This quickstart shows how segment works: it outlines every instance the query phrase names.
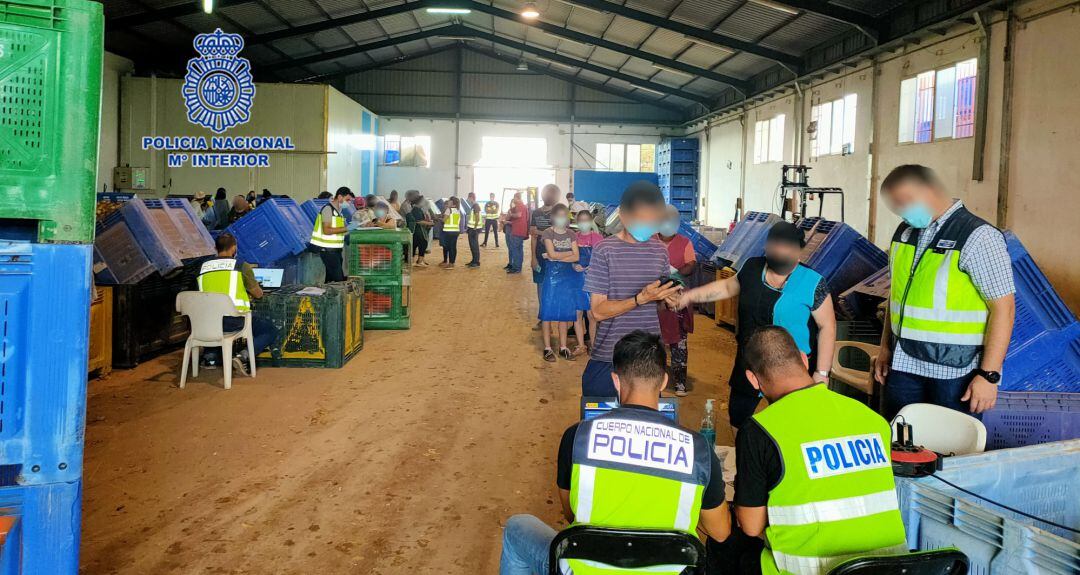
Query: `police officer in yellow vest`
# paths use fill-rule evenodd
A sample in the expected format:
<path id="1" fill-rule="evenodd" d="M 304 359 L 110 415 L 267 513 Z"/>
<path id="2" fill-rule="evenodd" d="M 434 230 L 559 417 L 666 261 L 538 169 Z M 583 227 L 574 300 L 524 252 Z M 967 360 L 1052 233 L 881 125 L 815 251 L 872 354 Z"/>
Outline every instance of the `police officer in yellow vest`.
<path id="1" fill-rule="evenodd" d="M 474 194 L 470 194 L 470 210 L 466 217 L 466 230 L 471 256 L 471 260 L 466 266 L 472 268 L 480 267 L 480 234 L 485 225 L 485 215 L 476 201 Z"/>
<path id="2" fill-rule="evenodd" d="M 569 522 L 604 527 L 686 531 L 692 534 L 703 533 L 716 540 L 725 540 L 730 532 L 731 515 L 725 499 L 721 465 L 712 448 L 700 434 L 683 428 L 659 413 L 657 398 L 668 382 L 665 348 L 659 336 L 638 330 L 626 335 L 614 347 L 612 379 L 619 394 L 620 407 L 595 419 L 571 426 L 564 434 L 559 448 L 557 480 L 563 512 Z M 556 531 L 532 515 L 515 515 L 508 520 L 504 532 L 499 575 L 548 575 L 548 549 Z M 622 573 L 678 574 L 683 568 L 676 566 L 658 566 L 642 570 L 622 570 L 592 561 L 570 560 L 561 565 L 562 572 L 577 575 L 612 575 Z"/>
<path id="3" fill-rule="evenodd" d="M 343 253 L 345 242 L 345 237 L 348 231 L 345 219 L 341 211 L 344 202 L 352 202 L 355 197 L 352 191 L 346 186 L 338 189 L 333 197 L 320 211 L 316 218 L 310 241 L 313 250 L 319 253 L 326 269 L 326 282 L 344 281 L 346 279 L 343 269 Z"/>
<path id="4" fill-rule="evenodd" d="M 252 318 L 253 345 L 257 353 L 269 347 L 276 338 L 277 330 L 271 321 L 256 314 L 251 311 L 251 299 L 260 299 L 265 295 L 249 264 L 236 259 L 237 243 L 232 234 L 222 233 L 215 241 L 217 257 L 203 262 L 197 280 L 197 285 L 200 291 L 226 294 L 231 298 L 237 311 L 241 313 L 253 313 Z M 247 374 L 246 363 L 250 361 L 245 347 L 240 349 L 232 360 L 236 369 L 243 375 Z M 223 328 L 225 332 L 233 332 L 241 330 L 244 325 L 244 317 L 223 317 Z M 211 348 L 204 355 L 204 363 L 208 368 L 220 365 L 220 348 Z"/>
<path id="5" fill-rule="evenodd" d="M 761 574 L 823 575 L 842 561 L 857 555 L 906 553 L 907 547 L 896 495 L 890 457 L 890 426 L 882 417 L 857 401 L 830 391 L 824 383 L 815 383 L 808 373 L 808 361 L 784 327 L 766 326 L 756 329 L 744 345 L 748 381 L 768 399 L 769 407 L 757 413 L 737 432 L 736 445 L 735 511 L 741 531 L 752 538 L 764 534 L 764 550 L 748 559 L 759 558 Z M 754 571 L 743 558 L 742 572 Z"/>
<path id="6" fill-rule="evenodd" d="M 882 182 L 881 194 L 887 205 L 903 219 L 893 236 L 890 248 L 891 283 L 888 327 L 884 331 L 874 370 L 876 379 L 884 385 L 886 416 L 891 419 L 905 404 L 931 403 L 978 415 L 995 405 L 1002 367 L 1011 336 L 1015 312 L 1014 285 L 1010 258 L 1001 231 L 968 211 L 961 202 L 950 197 L 933 171 L 921 165 L 904 165 L 893 170 Z"/>

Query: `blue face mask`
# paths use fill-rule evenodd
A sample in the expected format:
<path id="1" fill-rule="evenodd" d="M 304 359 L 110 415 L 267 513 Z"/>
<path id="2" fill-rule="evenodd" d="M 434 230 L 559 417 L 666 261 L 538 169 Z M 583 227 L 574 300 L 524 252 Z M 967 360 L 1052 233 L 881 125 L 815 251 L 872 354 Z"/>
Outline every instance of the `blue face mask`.
<path id="1" fill-rule="evenodd" d="M 568 223 L 568 218 L 560 216 L 556 216 L 558 217 L 553 218 L 552 223 L 554 227 L 559 228 L 565 228 Z"/>
<path id="2" fill-rule="evenodd" d="M 592 228 L 592 222 L 588 220 L 582 220 L 577 223 L 578 229 L 582 232 L 589 232 Z"/>
<path id="3" fill-rule="evenodd" d="M 387 215 L 387 211 L 383 209 L 375 209 L 374 212 L 376 217 L 381 218 L 385 217 Z"/>
<path id="4" fill-rule="evenodd" d="M 660 227 L 660 234 L 666 237 L 670 237 L 674 236 L 678 233 L 680 224 L 678 220 L 668 220 L 663 223 Z"/>
<path id="5" fill-rule="evenodd" d="M 930 209 L 925 203 L 916 201 L 910 204 L 899 213 L 900 217 L 910 226 L 917 229 L 924 229 L 929 226 L 933 219 L 933 215 Z"/>
<path id="6" fill-rule="evenodd" d="M 652 224 L 635 222 L 627 226 L 627 231 L 637 242 L 645 242 L 652 238 L 658 231 L 658 226 Z"/>

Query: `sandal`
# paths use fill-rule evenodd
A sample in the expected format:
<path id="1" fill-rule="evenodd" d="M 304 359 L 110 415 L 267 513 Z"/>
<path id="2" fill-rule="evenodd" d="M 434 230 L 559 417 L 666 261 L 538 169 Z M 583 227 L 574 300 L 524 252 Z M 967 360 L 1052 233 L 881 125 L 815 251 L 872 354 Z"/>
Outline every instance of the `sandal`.
<path id="1" fill-rule="evenodd" d="M 564 360 L 572 361 L 577 358 L 571 352 L 568 348 L 564 347 L 560 349 L 559 354 Z"/>
<path id="2" fill-rule="evenodd" d="M 583 355 L 588 355 L 589 353 L 587 346 L 582 346 L 578 345 L 580 346 L 576 346 L 572 352 L 573 358 L 579 357 Z"/>
<path id="3" fill-rule="evenodd" d="M 543 359 L 548 362 L 556 362 L 556 355 L 552 349 L 546 348 L 543 353 Z"/>

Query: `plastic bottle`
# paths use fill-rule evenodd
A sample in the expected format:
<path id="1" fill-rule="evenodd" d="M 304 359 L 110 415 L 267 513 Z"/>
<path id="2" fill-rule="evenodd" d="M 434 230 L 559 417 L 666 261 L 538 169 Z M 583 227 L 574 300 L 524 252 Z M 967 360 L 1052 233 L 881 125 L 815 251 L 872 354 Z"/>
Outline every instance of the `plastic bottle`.
<path id="1" fill-rule="evenodd" d="M 700 432 L 710 446 L 714 446 L 716 442 L 716 434 L 713 411 L 713 399 L 707 399 L 706 402 L 704 415 L 701 423 Z"/>

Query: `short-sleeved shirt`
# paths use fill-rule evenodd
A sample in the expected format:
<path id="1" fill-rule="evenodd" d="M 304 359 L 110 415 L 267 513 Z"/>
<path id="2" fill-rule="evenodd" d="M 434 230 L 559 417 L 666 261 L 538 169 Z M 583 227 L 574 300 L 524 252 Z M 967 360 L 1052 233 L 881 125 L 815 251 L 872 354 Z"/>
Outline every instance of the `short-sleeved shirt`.
<path id="1" fill-rule="evenodd" d="M 529 215 L 528 208 L 522 204 L 518 204 L 510 209 L 509 213 L 511 219 L 509 219 L 510 231 L 513 236 L 521 238 L 527 238 L 529 234 Z"/>
<path id="2" fill-rule="evenodd" d="M 827 284 L 820 274 L 800 264 L 781 289 L 774 288 L 765 281 L 766 264 L 764 257 L 755 257 L 746 261 L 737 275 L 740 289 L 738 308 L 738 332 L 736 338 L 740 350 L 747 338 L 757 327 L 775 325 L 787 328 L 801 350 L 809 355 L 814 350 L 816 325 L 811 314 L 821 306 L 829 295 Z"/>
<path id="3" fill-rule="evenodd" d="M 530 218 L 530 226 L 536 228 L 539 233 L 551 227 L 551 207 L 542 207 L 532 211 Z"/>
<path id="4" fill-rule="evenodd" d="M 593 250 L 590 264 L 586 272 L 584 290 L 589 293 L 606 296 L 610 300 L 623 300 L 632 298 L 646 286 L 668 275 L 669 261 L 666 247 L 660 240 L 653 238 L 645 242 L 630 243 L 616 236 L 611 236 L 600 241 Z M 591 359 L 602 362 L 611 362 L 615 343 L 624 336 L 636 330 L 640 330 L 659 335 L 660 328 L 656 303 L 647 303 L 636 307 L 621 315 L 598 322 Z"/>
<path id="5" fill-rule="evenodd" d="M 541 234 L 541 240 L 545 242 L 550 240 L 556 252 L 567 252 L 572 251 L 572 246 L 575 240 L 575 234 L 567 229 L 562 232 L 557 232 L 554 227 L 544 230 Z"/>
<path id="6" fill-rule="evenodd" d="M 571 481 L 573 461 L 573 450 L 578 424 L 574 424 L 565 431 L 560 442 L 557 460 L 557 474 L 556 481 L 558 488 L 569 491 L 571 487 Z M 703 491 L 701 509 L 713 509 L 721 505 L 725 500 L 725 484 L 723 480 L 722 465 L 713 451 L 711 455 L 711 461 L 710 482 Z M 631 404 L 621 405 L 621 409 L 652 410 L 649 407 Z"/>
<path id="7" fill-rule="evenodd" d="M 991 301 L 1016 293 L 1011 262 L 1002 233 L 992 225 L 988 224 L 975 228 L 961 250 L 958 263 L 959 269 L 969 275 L 976 289 L 985 301 Z M 981 359 L 981 354 L 976 355 L 969 366 L 958 368 L 940 365 L 916 359 L 906 354 L 900 346 L 895 346 L 892 364 L 893 370 L 936 379 L 954 379 L 966 376 L 976 367 Z M 964 204 L 957 200 L 951 207 L 920 234 L 915 256 L 916 263 L 932 242 L 946 220 Z"/>
<path id="8" fill-rule="evenodd" d="M 249 263 L 240 261 L 239 265 L 245 290 L 249 294 L 249 298 L 254 298 L 251 295 L 255 290 L 261 288 L 254 274 L 253 268 Z"/>
<path id="9" fill-rule="evenodd" d="M 595 247 L 598 243 L 604 239 L 602 235 L 595 231 L 591 231 L 583 233 L 577 233 L 577 240 L 579 247 Z"/>

